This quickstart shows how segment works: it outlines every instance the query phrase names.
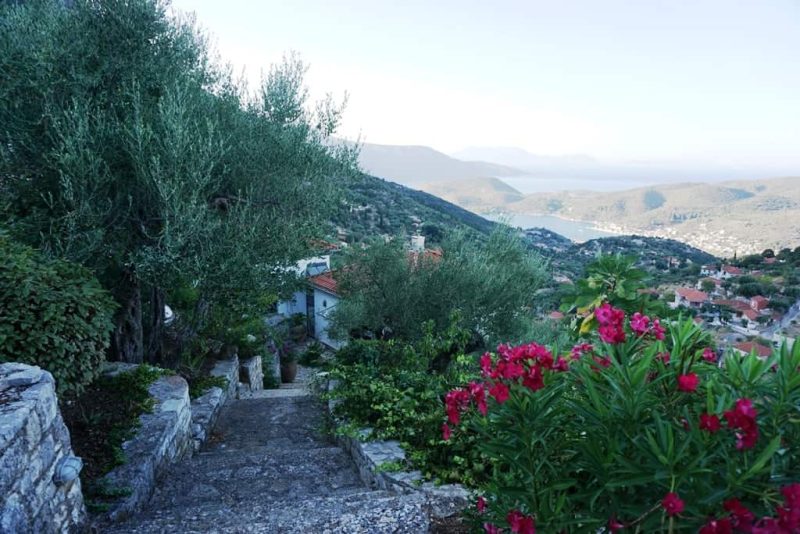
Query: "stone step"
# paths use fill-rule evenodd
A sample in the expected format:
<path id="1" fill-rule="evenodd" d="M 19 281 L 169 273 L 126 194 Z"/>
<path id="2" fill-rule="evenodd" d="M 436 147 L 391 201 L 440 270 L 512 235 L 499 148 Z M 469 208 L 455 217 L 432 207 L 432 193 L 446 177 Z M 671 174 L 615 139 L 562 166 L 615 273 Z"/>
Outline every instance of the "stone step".
<path id="1" fill-rule="evenodd" d="M 159 485 L 149 505 L 149 509 L 163 509 L 178 505 L 214 501 L 230 504 L 255 499 L 263 501 L 363 490 L 364 486 L 350 457 L 340 448 L 328 447 L 299 451 L 272 451 L 264 448 L 257 453 L 219 454 L 201 455 L 176 466 L 167 474 Z"/>
<path id="2" fill-rule="evenodd" d="M 394 495 L 383 492 L 370 491 L 297 500 L 283 500 L 264 503 L 256 498 L 249 501 L 229 505 L 224 503 L 212 503 L 146 512 L 125 523 L 113 526 L 103 532 L 114 534 L 171 534 L 176 533 L 195 534 L 268 533 L 393 534 L 423 534 L 429 531 L 429 520 L 424 500 L 418 495 Z"/>

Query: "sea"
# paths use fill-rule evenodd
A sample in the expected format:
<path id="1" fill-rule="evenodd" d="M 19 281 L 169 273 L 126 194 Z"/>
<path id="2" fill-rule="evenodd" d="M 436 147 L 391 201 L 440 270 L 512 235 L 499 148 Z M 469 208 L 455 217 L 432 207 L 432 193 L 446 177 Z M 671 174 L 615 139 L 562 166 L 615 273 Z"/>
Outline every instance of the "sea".
<path id="1" fill-rule="evenodd" d="M 547 215 L 505 214 L 484 214 L 482 216 L 488 219 L 502 222 L 525 229 L 538 227 L 545 228 L 551 231 L 559 234 L 575 242 L 581 243 L 589 240 L 617 235 L 613 233 L 597 229 L 592 223 L 586 222 L 569 220 L 553 216 Z"/>

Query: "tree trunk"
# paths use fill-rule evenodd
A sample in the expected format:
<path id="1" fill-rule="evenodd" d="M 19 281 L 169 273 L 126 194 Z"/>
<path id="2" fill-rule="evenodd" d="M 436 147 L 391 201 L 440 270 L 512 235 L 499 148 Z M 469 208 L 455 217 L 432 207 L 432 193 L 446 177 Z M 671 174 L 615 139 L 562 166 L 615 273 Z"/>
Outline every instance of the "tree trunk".
<path id="1" fill-rule="evenodd" d="M 145 356 L 148 363 L 155 365 L 163 364 L 163 349 L 164 317 L 165 298 L 164 291 L 157 287 L 153 287 L 150 292 L 150 300 L 149 304 L 150 312 L 148 318 L 147 341 Z"/>
<path id="2" fill-rule="evenodd" d="M 112 337 L 112 357 L 116 360 L 129 363 L 143 363 L 143 335 L 141 301 L 141 293 L 138 280 L 130 273 L 126 273 L 125 278 L 124 293 L 120 299 L 121 307 L 118 311 L 115 318 L 115 327 Z"/>

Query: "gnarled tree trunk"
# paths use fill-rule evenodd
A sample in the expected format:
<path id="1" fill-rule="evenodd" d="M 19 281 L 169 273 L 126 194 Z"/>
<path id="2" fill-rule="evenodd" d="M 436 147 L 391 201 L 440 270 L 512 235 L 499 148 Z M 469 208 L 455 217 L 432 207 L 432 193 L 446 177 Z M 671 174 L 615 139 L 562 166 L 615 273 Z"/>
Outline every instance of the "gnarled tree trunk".
<path id="1" fill-rule="evenodd" d="M 145 349 L 145 357 L 147 362 L 154 365 L 163 364 L 163 341 L 165 314 L 165 295 L 163 290 L 157 287 L 153 287 L 150 292 L 148 322 L 146 335 L 147 341 Z"/>
<path id="2" fill-rule="evenodd" d="M 126 273 L 124 277 L 124 283 L 119 300 L 121 305 L 115 317 L 115 328 L 112 335 L 111 351 L 113 359 L 129 363 L 143 363 L 143 339 L 141 293 L 139 282 L 132 273 Z"/>

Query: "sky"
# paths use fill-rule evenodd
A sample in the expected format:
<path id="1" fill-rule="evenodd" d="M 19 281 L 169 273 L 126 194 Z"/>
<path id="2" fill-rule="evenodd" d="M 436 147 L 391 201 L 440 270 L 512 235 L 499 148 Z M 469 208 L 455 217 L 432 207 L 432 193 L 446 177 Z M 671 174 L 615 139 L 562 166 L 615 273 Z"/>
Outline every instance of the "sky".
<path id="1" fill-rule="evenodd" d="M 515 146 L 543 155 L 584 154 L 606 161 L 637 161 L 735 165 L 771 171 L 800 170 L 800 0 L 496 0 L 492 2 L 472 0 L 317 0 L 263 1 L 173 0 L 174 9 L 194 13 L 199 26 L 208 33 L 219 54 L 253 82 L 286 52 L 296 51 L 309 66 L 307 81 L 314 96 L 330 93 L 339 100 L 347 92 L 348 104 L 340 134 L 372 143 L 426 145 L 448 153 L 472 146 Z"/>

